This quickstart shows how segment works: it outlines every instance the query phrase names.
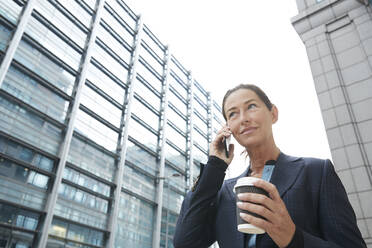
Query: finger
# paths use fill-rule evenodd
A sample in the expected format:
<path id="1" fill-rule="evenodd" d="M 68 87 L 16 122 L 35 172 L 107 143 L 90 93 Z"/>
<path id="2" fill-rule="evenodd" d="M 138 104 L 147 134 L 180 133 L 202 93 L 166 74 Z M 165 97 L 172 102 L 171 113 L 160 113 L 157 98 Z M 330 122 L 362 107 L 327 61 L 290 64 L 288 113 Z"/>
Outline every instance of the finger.
<path id="1" fill-rule="evenodd" d="M 247 222 L 266 231 L 269 227 L 272 224 L 267 221 L 261 218 L 255 217 L 249 214 L 245 213 L 240 213 L 240 217 Z"/>
<path id="2" fill-rule="evenodd" d="M 261 179 L 254 181 L 253 184 L 255 186 L 263 189 L 267 192 L 269 193 L 270 198 L 274 200 L 275 201 L 279 201 L 277 200 L 281 199 L 281 198 L 277 189 L 275 185 L 271 183 Z"/>
<path id="3" fill-rule="evenodd" d="M 238 194 L 238 199 L 240 199 L 242 201 L 249 202 L 262 205 L 269 209 L 270 211 L 275 212 L 275 202 L 270 198 L 262 194 L 252 193 L 242 193 Z"/>
<path id="4" fill-rule="evenodd" d="M 263 217 L 269 222 L 274 223 L 275 218 L 276 219 L 274 214 L 272 211 L 261 205 L 251 203 L 247 202 L 237 202 L 237 204 L 238 208 L 249 211 L 249 212 L 254 213 Z"/>

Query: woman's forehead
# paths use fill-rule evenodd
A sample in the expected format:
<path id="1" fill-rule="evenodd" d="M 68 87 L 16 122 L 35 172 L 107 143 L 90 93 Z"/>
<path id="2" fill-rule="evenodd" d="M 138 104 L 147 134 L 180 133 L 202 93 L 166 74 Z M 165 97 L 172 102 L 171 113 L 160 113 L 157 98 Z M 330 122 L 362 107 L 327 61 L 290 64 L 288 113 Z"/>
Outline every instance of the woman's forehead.
<path id="1" fill-rule="evenodd" d="M 226 109 L 228 109 L 228 107 L 233 107 L 233 105 L 235 105 L 251 101 L 256 100 L 260 100 L 256 93 L 253 91 L 249 89 L 240 89 L 230 94 L 227 98 L 225 104 Z"/>

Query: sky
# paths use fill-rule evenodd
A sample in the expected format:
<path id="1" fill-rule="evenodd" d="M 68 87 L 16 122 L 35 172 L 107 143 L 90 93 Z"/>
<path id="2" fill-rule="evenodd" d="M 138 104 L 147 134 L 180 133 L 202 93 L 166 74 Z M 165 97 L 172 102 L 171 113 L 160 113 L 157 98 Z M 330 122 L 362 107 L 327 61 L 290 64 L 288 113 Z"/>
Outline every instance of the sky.
<path id="1" fill-rule="evenodd" d="M 231 1 L 213 0 L 125 0 L 128 6 L 137 14 L 141 14 L 143 21 L 158 38 L 164 44 L 169 46 L 170 51 L 185 68 L 192 71 L 192 75 L 206 90 L 211 92 L 212 97 L 220 104 L 226 91 L 241 83 L 253 83 L 262 88 L 279 110 L 279 120 L 273 127 L 275 141 L 280 150 L 288 155 L 324 158 L 331 158 L 329 147 L 305 47 L 292 25 L 290 19 L 298 14 L 296 0 L 276 1 L 229 0 Z M 246 168 L 248 161 L 239 153 L 244 149 L 236 143 L 234 160 L 229 166 L 227 178 L 239 175 Z"/>

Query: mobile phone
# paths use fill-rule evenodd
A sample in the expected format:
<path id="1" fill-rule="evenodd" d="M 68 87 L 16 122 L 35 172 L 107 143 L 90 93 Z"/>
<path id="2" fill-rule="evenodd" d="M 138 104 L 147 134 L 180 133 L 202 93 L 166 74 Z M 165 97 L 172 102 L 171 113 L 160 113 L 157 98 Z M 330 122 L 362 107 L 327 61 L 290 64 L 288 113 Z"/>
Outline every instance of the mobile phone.
<path id="1" fill-rule="evenodd" d="M 229 147 L 231 140 L 231 136 L 230 136 L 226 138 L 225 136 L 223 143 L 224 143 L 225 153 L 225 154 L 228 159 L 229 155 Z"/>

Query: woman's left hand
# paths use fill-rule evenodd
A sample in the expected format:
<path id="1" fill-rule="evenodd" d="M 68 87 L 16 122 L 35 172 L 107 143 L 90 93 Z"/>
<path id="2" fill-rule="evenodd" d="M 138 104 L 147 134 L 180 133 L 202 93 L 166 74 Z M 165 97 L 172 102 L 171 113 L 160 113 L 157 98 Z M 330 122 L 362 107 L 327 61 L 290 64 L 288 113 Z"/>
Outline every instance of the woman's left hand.
<path id="1" fill-rule="evenodd" d="M 278 191 L 275 186 L 269 182 L 260 179 L 254 182 L 254 186 L 264 189 L 269 193 L 270 198 L 264 195 L 252 193 L 242 193 L 237 196 L 241 201 L 237 203 L 239 208 L 251 212 L 255 213 L 266 218 L 266 220 L 252 216 L 248 214 L 242 213 L 241 218 L 252 224 L 265 230 L 268 234 L 279 247 L 286 247 L 291 241 L 294 235 L 296 227 L 291 218 L 283 201 L 280 196 Z"/>

